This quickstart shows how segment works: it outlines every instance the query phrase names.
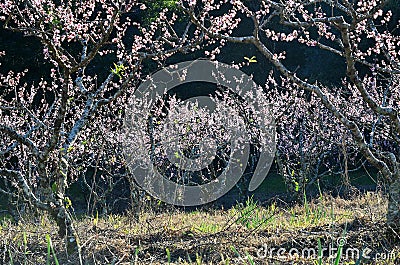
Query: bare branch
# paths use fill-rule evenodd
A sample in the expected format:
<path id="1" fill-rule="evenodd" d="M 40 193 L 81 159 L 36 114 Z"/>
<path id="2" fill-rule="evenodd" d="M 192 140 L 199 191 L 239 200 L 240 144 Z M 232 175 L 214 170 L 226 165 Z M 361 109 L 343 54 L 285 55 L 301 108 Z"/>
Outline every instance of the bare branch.
<path id="1" fill-rule="evenodd" d="M 0 131 L 4 133 L 10 137 L 11 139 L 15 140 L 20 143 L 28 147 L 37 158 L 39 155 L 39 151 L 32 141 L 26 137 L 18 133 L 13 129 L 7 126 L 0 124 Z"/>

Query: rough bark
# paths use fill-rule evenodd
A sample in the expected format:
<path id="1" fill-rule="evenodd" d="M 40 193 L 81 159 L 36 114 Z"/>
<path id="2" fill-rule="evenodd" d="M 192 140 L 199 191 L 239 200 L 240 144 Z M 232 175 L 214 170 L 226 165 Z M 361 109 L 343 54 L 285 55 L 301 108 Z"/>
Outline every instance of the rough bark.
<path id="1" fill-rule="evenodd" d="M 58 233 L 60 237 L 61 238 L 65 238 L 66 242 L 67 253 L 69 254 L 78 253 L 78 255 L 80 251 L 79 246 L 79 239 L 73 224 L 73 221 L 71 216 L 67 209 L 66 210 L 64 206 L 58 206 L 51 212 L 52 216 L 55 220 L 58 226 Z"/>
<path id="2" fill-rule="evenodd" d="M 387 221 L 389 228 L 389 233 L 393 235 L 398 239 L 396 240 L 400 240 L 400 176 L 396 176 L 398 177 L 393 181 L 389 187 L 389 198 L 387 216 Z"/>

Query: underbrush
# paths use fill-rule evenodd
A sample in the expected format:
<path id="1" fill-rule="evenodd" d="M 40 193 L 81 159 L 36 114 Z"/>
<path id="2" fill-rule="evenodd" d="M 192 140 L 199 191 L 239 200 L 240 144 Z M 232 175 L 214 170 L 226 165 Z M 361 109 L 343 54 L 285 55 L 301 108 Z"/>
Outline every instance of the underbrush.
<path id="1" fill-rule="evenodd" d="M 387 201 L 381 194 L 368 192 L 348 200 L 326 196 L 301 204 L 289 205 L 278 199 L 271 200 L 268 204 L 260 205 L 252 198 L 227 210 L 200 210 L 188 212 L 177 210 L 167 213 L 157 214 L 149 210 L 138 215 L 130 212 L 125 215 L 87 216 L 76 220 L 76 225 L 80 239 L 82 264 L 267 264 L 316 264 L 320 265 L 333 264 L 400 264 L 400 238 L 386 238 L 385 216 Z M 17 226 L 5 218 L 0 225 L 0 264 L 79 264 L 78 252 L 67 256 L 64 241 L 57 236 L 55 224 L 47 216 L 25 216 Z"/>

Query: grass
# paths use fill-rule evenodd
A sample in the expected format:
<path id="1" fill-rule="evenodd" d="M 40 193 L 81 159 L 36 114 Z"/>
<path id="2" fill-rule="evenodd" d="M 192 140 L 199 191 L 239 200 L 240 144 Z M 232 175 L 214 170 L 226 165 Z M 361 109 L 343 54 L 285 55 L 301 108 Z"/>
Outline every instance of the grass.
<path id="1" fill-rule="evenodd" d="M 85 264 L 266 264 L 316 264 L 320 265 L 359 264 L 400 264 L 400 239 L 395 242 L 388 241 L 385 236 L 384 227 L 386 200 L 381 194 L 370 192 L 347 200 L 323 195 L 319 198 L 302 204 L 286 204 L 278 199 L 272 200 L 268 205 L 262 206 L 252 198 L 227 210 L 214 210 L 186 212 L 176 210 L 168 213 L 156 214 L 150 211 L 139 214 L 139 220 L 132 219 L 130 214 L 86 217 L 76 221 L 76 225 L 82 246 L 82 254 Z M 14 225 L 6 218 L 0 225 L 0 259 L 2 264 L 77 264 L 78 256 L 67 256 L 64 243 L 56 234 L 55 224 L 45 216 L 31 217 L 23 220 L 19 225 Z M 369 258 L 349 257 L 350 252 L 355 249 L 368 254 Z M 305 249 L 315 249 L 315 256 L 306 256 L 301 252 Z M 325 249 L 330 247 L 334 250 L 330 253 Z M 337 243 L 339 238 L 343 239 L 342 244 Z M 284 249 L 284 253 L 277 251 Z"/>

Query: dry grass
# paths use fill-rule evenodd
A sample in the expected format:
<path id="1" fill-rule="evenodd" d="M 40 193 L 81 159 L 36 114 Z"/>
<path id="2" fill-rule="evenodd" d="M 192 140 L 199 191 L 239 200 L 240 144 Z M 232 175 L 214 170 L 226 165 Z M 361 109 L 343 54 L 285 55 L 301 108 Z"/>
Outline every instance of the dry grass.
<path id="1" fill-rule="evenodd" d="M 165 214 L 142 213 L 137 221 L 129 214 L 124 216 L 110 215 L 102 218 L 88 217 L 76 221 L 82 247 L 82 254 L 85 264 L 271 264 L 334 264 L 337 250 L 332 249 L 331 258 L 328 250 L 324 251 L 322 259 L 305 255 L 301 251 L 313 249 L 318 253 L 318 240 L 323 248 L 336 247 L 338 238 L 346 237 L 340 264 L 400 264 L 400 239 L 390 241 L 386 238 L 384 222 L 386 207 L 386 200 L 380 193 L 367 193 L 348 200 L 330 197 L 322 197 L 304 205 L 288 205 L 277 199 L 272 201 L 266 206 L 259 206 L 250 199 L 246 203 L 227 210 L 216 210 L 184 212 L 178 210 Z M 51 236 L 59 264 L 78 264 L 77 254 L 67 256 L 64 250 L 64 242 L 57 237 L 55 224 L 43 217 L 27 219 L 16 226 L 6 221 L 2 223 L 0 233 L 0 264 L 10 264 L 10 258 L 16 264 L 45 264 L 49 261 L 54 264 L 54 257 L 47 258 L 47 249 L 46 234 Z M 360 251 L 367 250 L 368 254 L 363 254 L 371 257 L 357 263 L 357 258 L 348 256 L 356 249 Z M 286 253 L 278 252 L 279 248 L 285 249 Z M 294 248 L 299 252 L 292 250 L 291 255 L 287 253 Z M 374 259 L 378 254 L 380 259 Z"/>

